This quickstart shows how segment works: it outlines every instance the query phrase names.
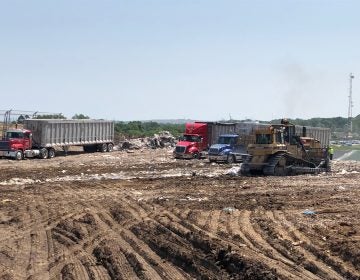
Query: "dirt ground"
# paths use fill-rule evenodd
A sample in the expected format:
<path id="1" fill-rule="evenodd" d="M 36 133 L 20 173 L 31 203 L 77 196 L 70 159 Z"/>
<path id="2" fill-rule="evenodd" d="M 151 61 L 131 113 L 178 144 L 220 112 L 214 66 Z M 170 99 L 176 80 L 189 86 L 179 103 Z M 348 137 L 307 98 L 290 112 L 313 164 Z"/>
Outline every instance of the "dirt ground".
<path id="1" fill-rule="evenodd" d="M 334 161 L 332 173 L 327 174 L 286 177 L 248 177 L 225 175 L 231 166 L 224 164 L 211 164 L 204 160 L 174 160 L 169 149 L 134 151 L 133 154 L 118 150 L 111 153 L 77 154 L 61 156 L 48 160 L 32 159 L 21 161 L 0 159 L 0 279 L 235 279 L 360 279 L 360 186 L 360 165 L 355 162 Z"/>

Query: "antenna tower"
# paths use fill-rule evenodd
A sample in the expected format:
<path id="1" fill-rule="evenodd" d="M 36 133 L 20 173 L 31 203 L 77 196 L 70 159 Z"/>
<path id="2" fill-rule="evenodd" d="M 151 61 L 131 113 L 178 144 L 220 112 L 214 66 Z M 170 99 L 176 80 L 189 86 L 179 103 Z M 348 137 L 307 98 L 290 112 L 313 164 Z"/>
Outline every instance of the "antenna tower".
<path id="1" fill-rule="evenodd" d="M 352 95 L 352 81 L 354 78 L 354 76 L 351 72 L 349 78 L 350 82 L 349 91 L 349 97 L 348 114 L 348 136 L 351 136 L 352 132 L 352 110 L 353 106 Z"/>

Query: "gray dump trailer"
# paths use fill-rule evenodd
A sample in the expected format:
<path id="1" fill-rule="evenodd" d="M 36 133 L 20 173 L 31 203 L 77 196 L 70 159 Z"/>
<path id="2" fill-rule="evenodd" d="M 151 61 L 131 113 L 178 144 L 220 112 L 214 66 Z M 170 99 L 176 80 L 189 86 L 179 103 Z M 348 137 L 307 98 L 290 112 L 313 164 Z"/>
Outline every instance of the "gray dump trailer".
<path id="1" fill-rule="evenodd" d="M 85 152 L 93 152 L 97 151 L 104 152 L 109 152 L 113 150 L 114 144 L 114 123 L 110 121 L 100 120 L 70 120 L 48 119 L 28 119 L 24 121 L 24 125 L 22 129 L 11 129 L 6 132 L 2 141 L 0 141 L 0 155 L 17 159 L 28 157 L 51 158 L 55 156 L 55 150 L 60 148 L 66 153 L 70 146 L 82 146 Z"/>

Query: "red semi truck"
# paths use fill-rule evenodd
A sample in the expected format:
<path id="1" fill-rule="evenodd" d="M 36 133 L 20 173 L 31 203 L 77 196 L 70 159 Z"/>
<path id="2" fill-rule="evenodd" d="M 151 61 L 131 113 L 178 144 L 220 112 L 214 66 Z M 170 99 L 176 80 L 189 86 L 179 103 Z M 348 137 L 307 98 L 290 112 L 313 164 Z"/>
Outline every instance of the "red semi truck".
<path id="1" fill-rule="evenodd" d="M 200 158 L 205 157 L 209 148 L 212 144 L 216 142 L 220 134 L 224 134 L 234 132 L 236 125 L 235 123 L 209 122 L 196 122 L 192 123 L 185 123 L 185 131 L 179 142 L 177 144 L 173 153 L 175 158 L 185 158 L 183 159 Z"/>
<path id="2" fill-rule="evenodd" d="M 97 151 L 105 152 L 113 150 L 114 125 L 112 121 L 96 120 L 59 120 L 53 119 L 49 120 L 33 119 L 24 120 L 24 129 L 10 129 L 6 131 L 0 143 L 0 156 L 9 157 L 18 160 L 26 158 L 53 158 L 55 155 L 55 148 L 61 148 L 66 152 L 70 146 L 82 146 L 85 152 L 90 152 Z"/>
<path id="3" fill-rule="evenodd" d="M 209 145 L 208 140 L 208 123 L 185 123 L 185 132 L 176 146 L 174 152 L 174 158 L 185 158 L 189 159 L 194 158 L 200 158 L 204 155 L 203 151 L 207 150 Z"/>

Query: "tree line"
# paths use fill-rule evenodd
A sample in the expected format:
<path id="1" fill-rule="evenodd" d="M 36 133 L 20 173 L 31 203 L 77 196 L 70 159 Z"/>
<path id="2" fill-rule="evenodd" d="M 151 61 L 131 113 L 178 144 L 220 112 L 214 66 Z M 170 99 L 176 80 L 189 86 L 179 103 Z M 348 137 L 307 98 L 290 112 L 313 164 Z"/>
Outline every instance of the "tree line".
<path id="1" fill-rule="evenodd" d="M 134 138 L 151 136 L 162 131 L 168 131 L 176 137 L 180 135 L 185 131 L 185 124 L 164 123 L 160 123 L 152 121 L 133 121 L 127 122 L 119 121 L 115 121 L 115 132 L 119 135 L 121 135 L 127 138 Z M 345 133 L 349 131 L 349 122 L 348 118 L 340 117 L 334 117 L 332 118 L 320 118 L 302 119 L 298 118 L 294 119 L 287 119 L 292 123 L 298 125 L 306 126 L 330 128 L 333 135 L 340 133 Z M 360 135 L 360 115 L 359 115 L 352 119 L 352 130 L 354 135 Z M 66 119 L 65 115 L 59 114 L 53 115 L 40 115 L 34 116 L 34 118 L 41 119 Z M 70 119 L 90 119 L 90 117 L 81 113 L 80 114 L 76 114 Z M 280 123 L 282 119 L 275 119 L 267 123 Z M 237 122 L 234 120 L 229 120 L 229 122 Z M 26 117 L 22 117 L 20 121 Z"/>

